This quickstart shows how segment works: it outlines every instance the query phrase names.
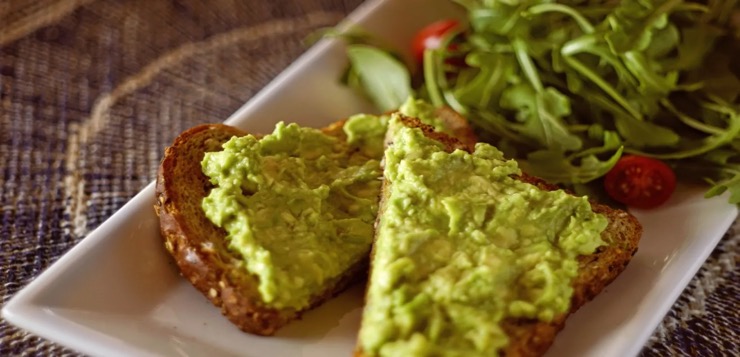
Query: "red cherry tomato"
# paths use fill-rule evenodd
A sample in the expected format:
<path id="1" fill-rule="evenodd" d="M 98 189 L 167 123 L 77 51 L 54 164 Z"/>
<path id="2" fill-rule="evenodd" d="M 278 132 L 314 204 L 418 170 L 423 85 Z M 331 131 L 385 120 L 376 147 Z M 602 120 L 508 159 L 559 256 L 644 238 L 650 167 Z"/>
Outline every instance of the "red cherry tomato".
<path id="1" fill-rule="evenodd" d="M 606 174 L 604 182 L 606 191 L 611 198 L 632 207 L 647 209 L 656 207 L 666 202 L 676 188 L 676 178 L 672 169 L 661 161 L 651 158 L 635 155 L 623 156 L 612 169 Z"/>
<path id="2" fill-rule="evenodd" d="M 412 42 L 412 52 L 417 63 L 422 63 L 425 49 L 438 49 L 444 37 L 451 31 L 453 31 L 459 28 L 459 21 L 452 19 L 448 19 L 446 20 L 441 20 L 430 24 L 420 30 L 415 36 Z"/>

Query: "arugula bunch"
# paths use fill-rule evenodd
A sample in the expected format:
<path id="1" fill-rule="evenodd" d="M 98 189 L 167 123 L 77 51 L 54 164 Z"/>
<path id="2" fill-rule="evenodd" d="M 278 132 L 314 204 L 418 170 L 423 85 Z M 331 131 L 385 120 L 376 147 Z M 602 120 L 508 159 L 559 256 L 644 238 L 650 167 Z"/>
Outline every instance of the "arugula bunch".
<path id="1" fill-rule="evenodd" d="M 682 179 L 703 179 L 714 184 L 706 196 L 712 196 L 730 190 L 730 202 L 740 203 L 740 79 L 740 61 L 733 61 L 740 52 L 740 31 L 731 18 L 739 16 L 738 1 L 626 0 L 574 0 L 557 2 L 540 0 L 453 0 L 465 8 L 469 16 L 469 30 L 448 37 L 457 44 L 425 51 L 423 67 L 423 82 L 414 93 L 438 106 L 449 106 L 468 118 L 481 138 L 496 145 L 508 155 L 522 160 L 525 170 L 550 181 L 580 187 L 605 175 L 625 152 L 658 158 L 670 163 Z M 362 44 L 353 44 L 349 50 L 352 67 L 347 78 L 385 110 L 396 108 L 411 93 L 408 69 L 386 51 Z M 463 55 L 467 66 L 451 65 L 449 59 Z"/>

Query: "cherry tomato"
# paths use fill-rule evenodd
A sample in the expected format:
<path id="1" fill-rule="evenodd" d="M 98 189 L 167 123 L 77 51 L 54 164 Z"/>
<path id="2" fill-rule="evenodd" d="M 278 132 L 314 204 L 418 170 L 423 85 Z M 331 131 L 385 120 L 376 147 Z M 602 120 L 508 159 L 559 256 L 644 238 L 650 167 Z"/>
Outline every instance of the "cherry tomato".
<path id="1" fill-rule="evenodd" d="M 452 19 L 448 19 L 446 20 L 441 20 L 430 24 L 421 29 L 415 36 L 412 42 L 412 52 L 417 63 L 422 63 L 425 49 L 438 49 L 444 37 L 450 32 L 459 28 L 459 21 Z"/>
<path id="2" fill-rule="evenodd" d="M 621 158 L 617 163 L 605 176 L 604 183 L 606 191 L 611 198 L 632 207 L 647 209 L 656 207 L 667 201 L 676 188 L 676 178 L 672 169 L 661 161 L 651 158 L 634 155 L 629 155 Z"/>

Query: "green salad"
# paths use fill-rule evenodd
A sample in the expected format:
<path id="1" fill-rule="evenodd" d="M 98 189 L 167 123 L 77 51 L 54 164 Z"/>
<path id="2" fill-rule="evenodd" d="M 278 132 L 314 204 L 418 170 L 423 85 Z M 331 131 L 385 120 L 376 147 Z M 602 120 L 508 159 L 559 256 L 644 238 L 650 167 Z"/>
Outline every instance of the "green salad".
<path id="1" fill-rule="evenodd" d="M 418 63 L 404 63 L 393 49 L 381 46 L 364 36 L 342 35 L 347 40 L 350 65 L 344 81 L 368 97 L 382 111 L 397 109 L 410 96 L 454 109 L 469 120 L 481 140 L 494 144 L 509 157 L 520 159 L 524 171 L 583 193 L 597 194 L 605 188 L 611 197 L 625 204 L 648 208 L 656 204 L 633 198 L 640 194 L 624 189 L 623 180 L 655 197 L 675 184 L 670 175 L 687 182 L 699 180 L 711 183 L 707 198 L 728 191 L 730 203 L 740 203 L 740 79 L 740 24 L 740 7 L 738 1 L 623 0 L 561 1 L 489 0 L 453 0 L 467 12 L 467 21 L 444 20 L 421 30 L 412 44 Z"/>

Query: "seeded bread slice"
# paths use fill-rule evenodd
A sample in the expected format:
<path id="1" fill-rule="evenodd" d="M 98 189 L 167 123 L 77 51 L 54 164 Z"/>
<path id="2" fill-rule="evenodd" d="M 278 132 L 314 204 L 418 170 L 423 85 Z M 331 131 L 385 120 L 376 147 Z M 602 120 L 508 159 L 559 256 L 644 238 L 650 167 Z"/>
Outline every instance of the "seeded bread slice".
<path id="1" fill-rule="evenodd" d="M 173 256 L 182 275 L 187 279 L 215 305 L 221 309 L 222 314 L 243 331 L 266 336 L 274 334 L 279 328 L 296 319 L 304 312 L 338 294 L 353 282 L 364 277 L 367 270 L 367 257 L 355 263 L 339 277 L 329 280 L 324 288 L 312 298 L 310 306 L 304 310 L 270 308 L 264 304 L 257 290 L 258 280 L 239 264 L 240 258 L 227 249 L 226 232 L 211 223 L 206 217 L 201 207 L 202 199 L 207 196 L 212 186 L 206 176 L 202 173 L 201 164 L 205 152 L 221 151 L 221 145 L 234 136 L 244 136 L 246 132 L 230 126 L 218 124 L 210 124 L 195 127 L 183 132 L 166 151 L 157 175 L 155 209 L 160 221 L 160 229 L 167 251 Z M 443 110 L 438 113 L 452 133 L 466 142 L 475 142 L 475 138 L 466 120 L 450 110 Z M 342 128 L 346 121 L 338 121 L 323 129 L 323 133 L 347 140 Z"/>
<path id="2" fill-rule="evenodd" d="M 642 227 L 636 218 L 627 212 L 591 201 L 593 211 L 605 215 L 609 222 L 601 237 L 606 244 L 598 248 L 594 254 L 579 257 L 579 273 L 573 282 L 574 293 L 571 302 L 569 311 L 557 317 L 550 323 L 532 319 L 505 319 L 502 326 L 511 341 L 501 354 L 505 356 L 542 356 L 553 342 L 558 332 L 564 327 L 566 318 L 596 296 L 623 271 L 637 250 L 642 231 Z M 462 142 L 452 137 L 436 132 L 430 127 L 413 118 L 400 117 L 404 125 L 421 129 L 427 137 L 434 139 L 444 144 L 446 152 L 451 152 L 457 149 L 473 152 L 475 146 L 469 142 Z M 547 183 L 543 180 L 526 174 L 521 176 L 520 180 L 536 186 L 544 190 L 558 190 L 557 186 Z M 383 180 L 378 218 L 382 217 L 390 191 L 390 182 Z M 358 345 L 355 353 L 355 357 L 371 357 Z M 393 145 L 389 135 L 385 145 Z M 371 270 L 374 251 L 372 251 L 370 266 Z"/>

